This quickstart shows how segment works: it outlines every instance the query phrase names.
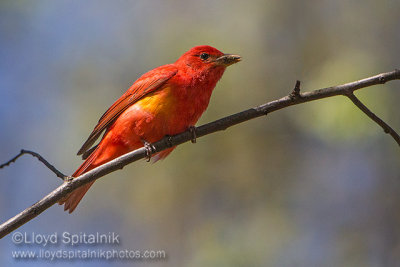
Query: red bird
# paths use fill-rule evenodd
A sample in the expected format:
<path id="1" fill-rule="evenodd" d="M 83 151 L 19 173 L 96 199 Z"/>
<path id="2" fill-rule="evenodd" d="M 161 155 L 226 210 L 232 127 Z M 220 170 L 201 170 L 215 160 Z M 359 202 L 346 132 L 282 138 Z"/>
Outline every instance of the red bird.
<path id="1" fill-rule="evenodd" d="M 124 154 L 139 148 L 145 144 L 155 142 L 167 135 L 174 135 L 182 132 L 193 126 L 198 120 L 207 107 L 214 87 L 223 74 L 227 66 L 240 61 L 241 57 L 237 55 L 225 54 L 210 46 L 196 46 L 185 53 L 174 63 L 158 67 L 141 76 L 103 115 L 88 138 L 77 154 L 87 158 L 72 176 L 76 177 L 90 170 L 114 159 Z M 80 201 L 93 183 L 93 181 L 75 190 L 58 204 L 65 204 L 64 209 L 73 212 Z M 154 160 L 165 158 L 175 147 L 167 149 L 152 156 Z M 105 132 L 101 140 L 97 146 L 91 147 L 103 132 Z"/>

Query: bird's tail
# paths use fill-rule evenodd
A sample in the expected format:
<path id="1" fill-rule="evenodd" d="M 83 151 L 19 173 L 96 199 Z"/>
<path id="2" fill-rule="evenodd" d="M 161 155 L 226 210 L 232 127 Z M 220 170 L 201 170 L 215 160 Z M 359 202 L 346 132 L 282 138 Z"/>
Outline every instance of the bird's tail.
<path id="1" fill-rule="evenodd" d="M 64 198 L 58 202 L 60 205 L 64 205 L 64 210 L 70 213 L 74 211 L 81 200 L 92 185 L 93 185 L 94 181 L 80 187 L 76 189 Z M 102 162 L 99 162 L 101 151 L 100 146 L 97 146 L 95 150 L 90 154 L 79 168 L 72 175 L 72 177 L 77 177 L 81 175 L 102 164 Z M 165 150 L 154 155 L 153 158 L 154 162 L 164 158 L 169 155 L 175 147 L 170 148 Z M 113 155 L 112 159 L 118 157 L 122 153 Z"/>
<path id="2" fill-rule="evenodd" d="M 92 185 L 94 181 L 80 187 L 76 189 L 64 198 L 58 202 L 60 205 L 64 205 L 64 210 L 70 212 L 68 213 L 72 213 L 75 209 L 83 197 Z M 72 175 L 72 177 L 77 177 L 87 172 L 95 167 L 92 163 L 97 158 L 98 154 L 98 149 L 96 149 L 87 158 L 82 164 Z"/>

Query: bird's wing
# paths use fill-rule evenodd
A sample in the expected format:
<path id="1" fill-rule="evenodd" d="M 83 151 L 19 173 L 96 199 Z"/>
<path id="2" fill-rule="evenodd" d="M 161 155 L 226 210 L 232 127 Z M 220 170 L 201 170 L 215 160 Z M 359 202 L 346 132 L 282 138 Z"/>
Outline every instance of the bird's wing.
<path id="1" fill-rule="evenodd" d="M 139 78 L 117 101 L 103 114 L 98 123 L 86 141 L 82 146 L 76 155 L 80 155 L 84 153 L 89 150 L 89 149 L 99 137 L 103 131 L 109 127 L 115 120 L 118 116 L 130 106 L 146 95 L 158 89 L 165 83 L 174 76 L 178 72 L 177 68 L 172 65 L 165 65 L 152 70 L 148 72 Z"/>

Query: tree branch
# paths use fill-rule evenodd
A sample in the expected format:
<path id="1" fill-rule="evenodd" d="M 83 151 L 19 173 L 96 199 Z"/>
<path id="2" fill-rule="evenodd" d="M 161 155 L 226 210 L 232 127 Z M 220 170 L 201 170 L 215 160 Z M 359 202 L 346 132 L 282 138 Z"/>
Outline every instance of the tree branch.
<path id="1" fill-rule="evenodd" d="M 25 154 L 29 154 L 36 158 L 40 161 L 49 169 L 54 173 L 56 174 L 56 176 L 64 180 L 70 177 L 68 176 L 67 176 L 62 173 L 58 170 L 45 159 L 39 154 L 35 152 L 27 150 L 21 149 L 20 153 L 5 163 L 0 165 L 0 169 L 10 165 L 10 164 L 15 162 L 18 158 Z"/>
<path id="2" fill-rule="evenodd" d="M 386 123 L 371 111 L 352 93 L 351 93 L 347 95 L 350 100 L 362 111 L 370 118 L 380 126 L 383 128 L 384 132 L 390 134 L 393 138 L 398 144 L 400 147 L 400 136 Z"/>
<path id="3" fill-rule="evenodd" d="M 363 88 L 379 84 L 383 84 L 392 80 L 400 79 L 400 70 L 394 70 L 394 71 L 383 73 L 357 81 L 337 86 L 325 88 L 303 93 L 300 93 L 300 82 L 296 82 L 296 86 L 292 93 L 284 97 L 259 106 L 223 118 L 203 125 L 196 128 L 196 137 L 198 138 L 215 132 L 224 130 L 232 126 L 267 114 L 290 106 L 334 96 L 341 95 L 349 97 L 359 108 L 383 128 L 390 133 L 393 138 L 398 142 L 398 134 L 390 127 L 375 115 L 371 117 L 372 112 L 367 109 L 361 102 L 355 100 L 354 91 Z M 0 239 L 11 232 L 37 216 L 60 200 L 75 189 L 110 173 L 122 168 L 128 164 L 146 157 L 147 153 L 145 148 L 141 148 L 124 155 L 98 167 L 72 180 L 67 180 L 60 186 L 39 201 L 7 221 L 0 225 Z M 193 131 L 189 130 L 174 136 L 164 138 L 159 141 L 152 144 L 155 152 L 159 152 L 172 146 L 178 145 L 193 139 Z M 16 160 L 15 157 L 11 162 Z"/>

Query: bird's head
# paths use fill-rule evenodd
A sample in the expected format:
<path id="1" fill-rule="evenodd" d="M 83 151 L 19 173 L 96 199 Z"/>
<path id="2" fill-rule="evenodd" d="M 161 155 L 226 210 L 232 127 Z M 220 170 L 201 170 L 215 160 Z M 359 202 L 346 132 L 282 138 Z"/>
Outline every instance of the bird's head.
<path id="1" fill-rule="evenodd" d="M 204 45 L 202 46 L 197 46 L 192 48 L 181 56 L 176 62 L 175 64 L 182 66 L 182 67 L 189 68 L 194 71 L 199 72 L 221 72 L 221 76 L 227 66 L 231 65 L 240 61 L 241 57 L 238 55 L 229 54 L 225 54 L 213 47 Z"/>

